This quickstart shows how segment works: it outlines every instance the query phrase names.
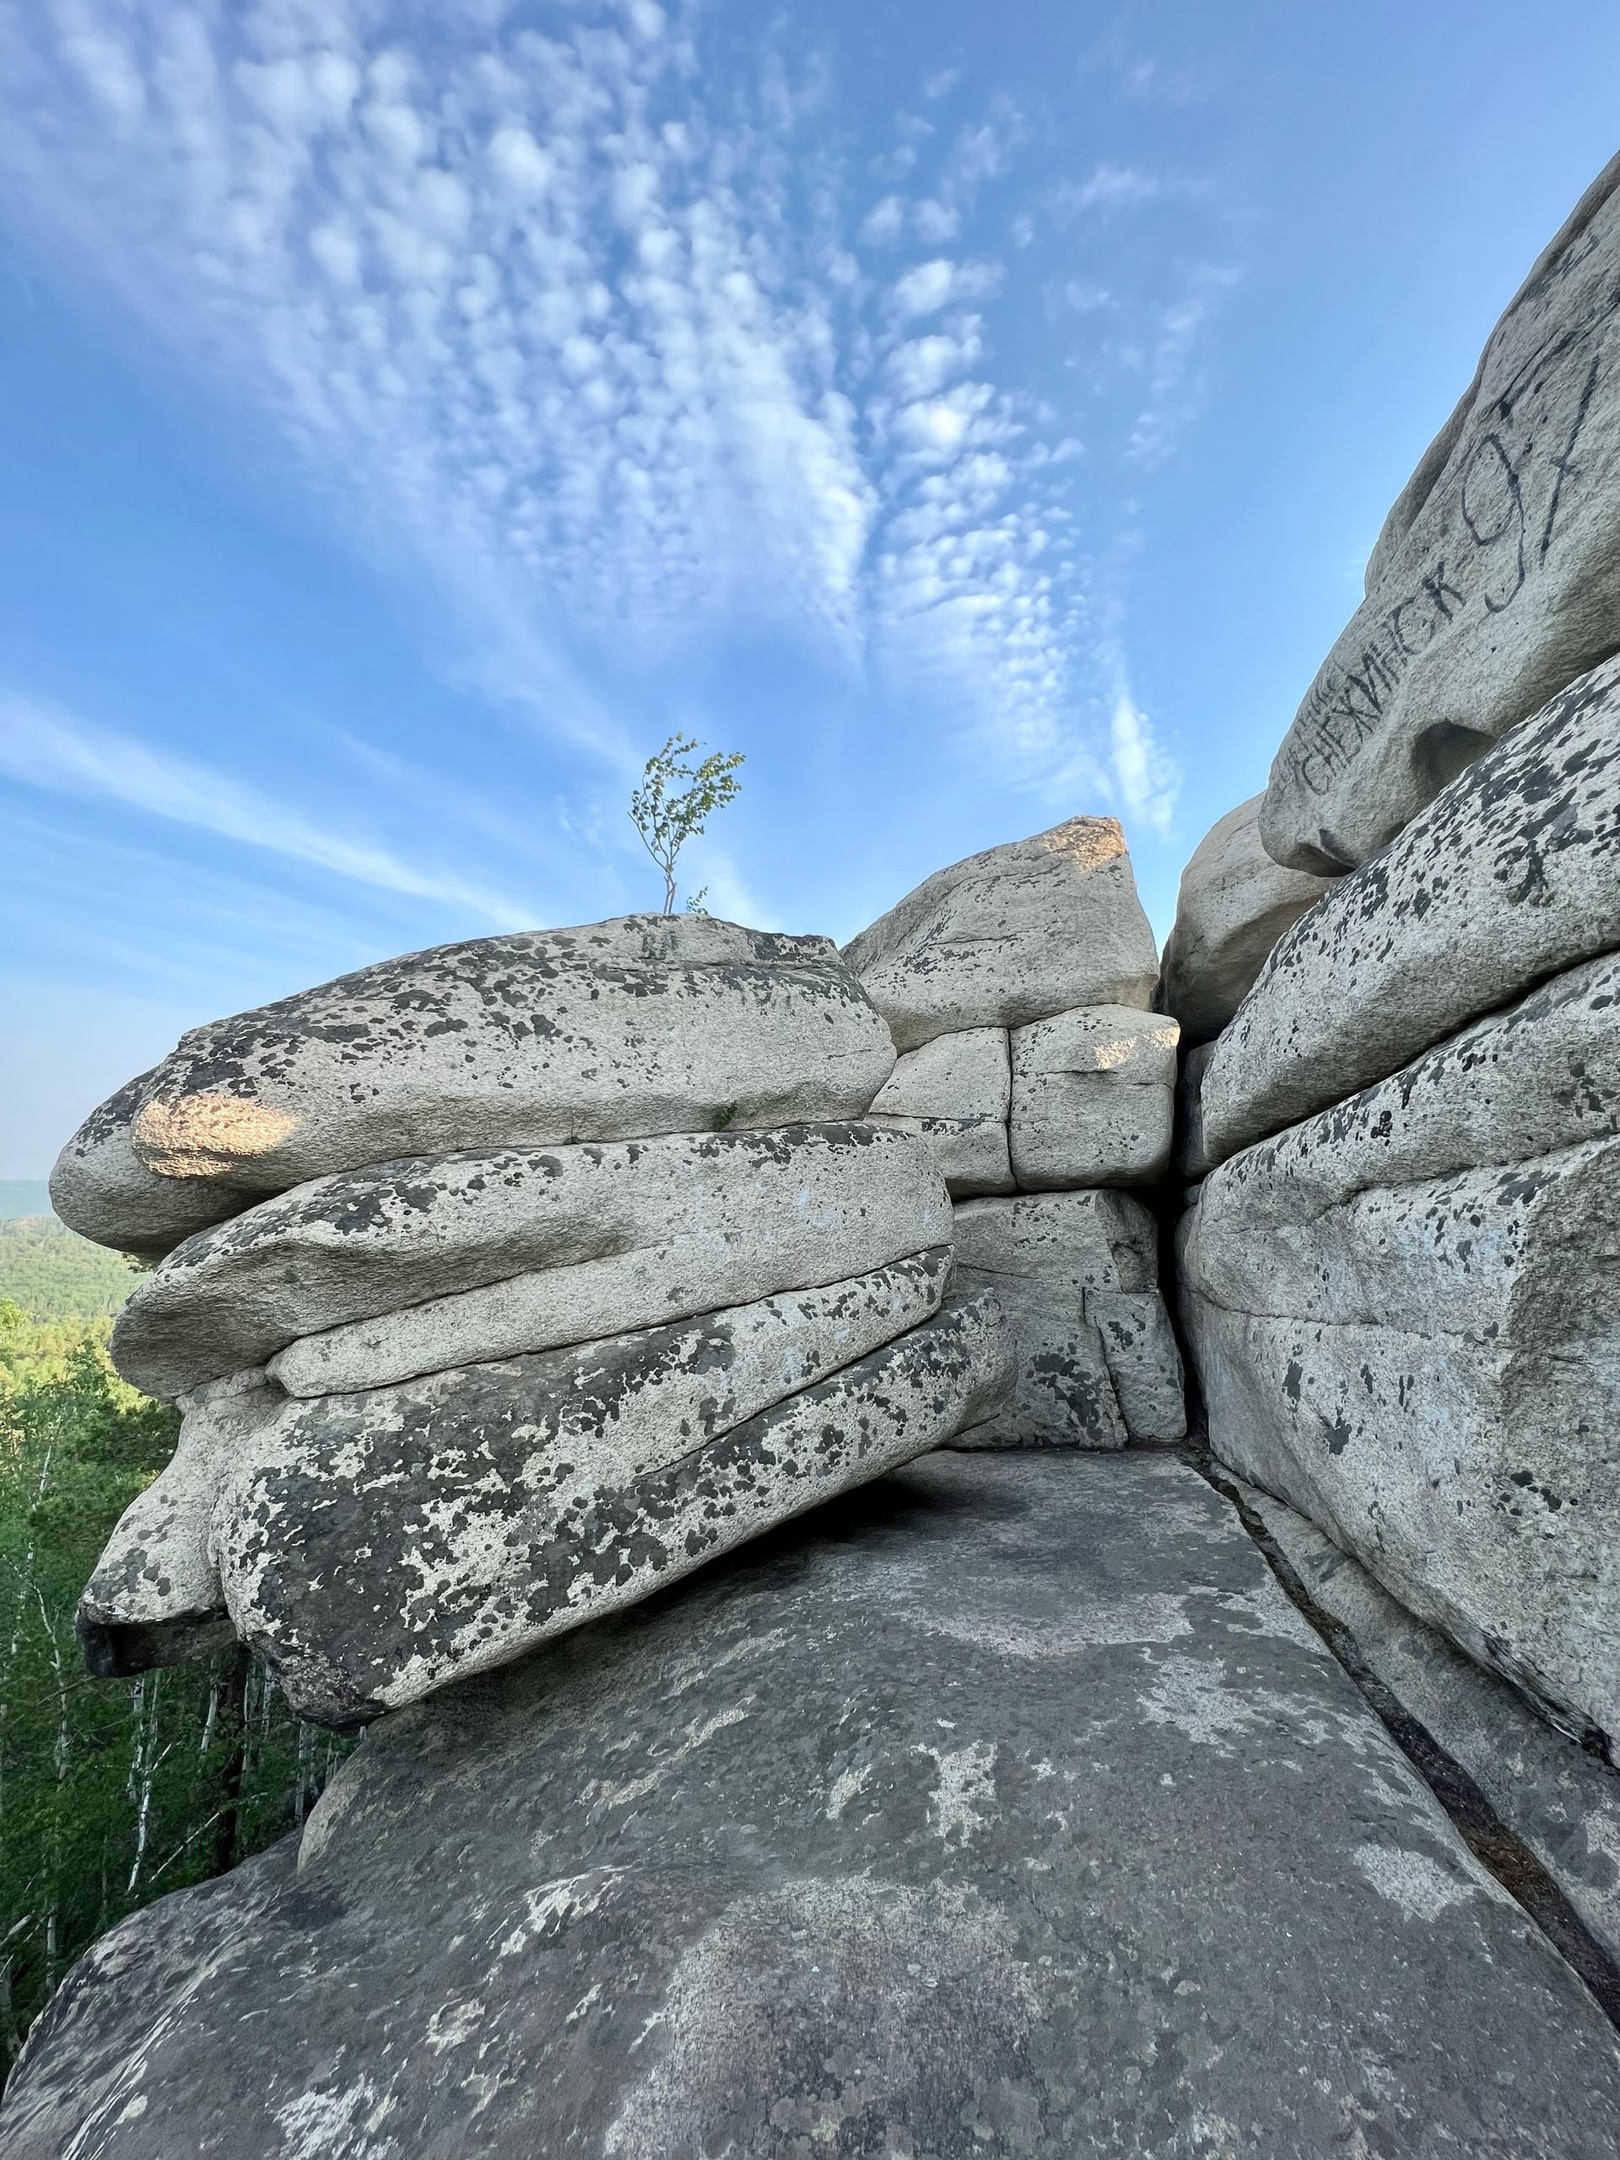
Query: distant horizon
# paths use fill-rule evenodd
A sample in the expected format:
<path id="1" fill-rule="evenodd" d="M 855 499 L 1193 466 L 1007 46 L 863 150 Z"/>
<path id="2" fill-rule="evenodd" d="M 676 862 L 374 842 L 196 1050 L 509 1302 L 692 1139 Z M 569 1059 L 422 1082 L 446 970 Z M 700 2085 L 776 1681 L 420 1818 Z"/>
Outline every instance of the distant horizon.
<path id="1" fill-rule="evenodd" d="M 1083 812 L 1119 815 L 1161 947 L 1181 868 L 1210 824 L 1256 790 L 1318 664 L 1356 605 L 1367 551 L 1525 271 L 1615 148 L 1620 16 L 1591 0 L 1561 10 L 1557 35 L 1502 0 L 1454 16 L 1393 5 L 1056 8 L 804 6 L 766 18 L 729 0 L 363 6 L 83 0 L 69 18 L 0 0 L 0 259 L 10 332 L 0 365 L 0 907 L 5 908 L 0 1173 L 36 1185 L 85 1113 L 194 1026 L 408 949 L 655 908 L 662 893 L 625 812 L 640 764 L 676 728 L 745 757 L 742 791 L 684 865 L 716 915 L 846 939 L 937 867 Z"/>

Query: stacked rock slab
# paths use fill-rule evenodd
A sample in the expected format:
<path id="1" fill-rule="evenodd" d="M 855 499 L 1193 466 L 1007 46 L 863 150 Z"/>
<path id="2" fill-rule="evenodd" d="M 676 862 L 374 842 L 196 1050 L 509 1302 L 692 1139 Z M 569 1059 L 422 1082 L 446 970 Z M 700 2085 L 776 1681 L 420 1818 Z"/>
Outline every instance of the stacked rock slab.
<path id="1" fill-rule="evenodd" d="M 1322 666 L 1274 762 L 1260 824 L 1267 851 L 1282 865 L 1329 873 L 1362 863 L 1384 846 L 1467 762 L 1620 646 L 1620 524 L 1614 510 L 1620 463 L 1620 167 L 1617 156 L 1594 183 L 1537 263 L 1490 338 L 1473 381 L 1391 512 L 1368 564 L 1365 599 Z"/>
<path id="2" fill-rule="evenodd" d="M 936 873 L 847 945 L 844 956 L 890 1027 L 900 1057 L 870 1110 L 873 1123 L 915 1135 L 934 1148 L 957 1209 L 965 1280 L 994 1280 L 1018 1344 L 1019 1382 L 1013 1405 L 975 1434 L 974 1445 L 1122 1445 L 1127 1439 L 1174 1440 L 1184 1432 L 1179 1357 L 1158 1295 L 1153 1218 L 1121 1189 L 1161 1179 L 1171 1148 L 1177 1023 L 1150 1011 L 1158 963 L 1117 820 L 1080 816 L 1029 839 L 986 851 Z M 1039 1209 L 1017 1196 L 1046 1195 Z"/>
<path id="3" fill-rule="evenodd" d="M 1556 1719 L 1620 1744 L 1620 1338 L 1612 1289 L 1620 1236 L 1620 665 L 1611 662 L 1564 693 L 1456 779 L 1384 854 L 1348 877 L 1282 941 L 1210 1062 L 1202 1089 L 1205 1147 L 1218 1158 L 1183 1232 L 1183 1290 L 1217 1454 L 1330 1532 L 1413 1611 L 1525 1689 Z"/>
<path id="4" fill-rule="evenodd" d="M 112 1355 L 126 1378 L 185 1411 L 176 1457 L 124 1516 L 83 1598 L 79 1626 L 93 1670 L 121 1674 L 199 1654 L 233 1631 L 267 1659 L 300 1715 L 352 1726 L 638 1598 L 761 1530 L 985 1420 L 1011 1382 L 1003 1320 L 988 1292 L 950 1295 L 950 1203 L 926 1142 L 854 1121 L 894 1060 L 883 1024 L 825 940 L 775 938 L 702 919 L 631 918 L 578 931 L 493 940 L 412 956 L 196 1033 L 65 1152 L 57 1203 L 135 1243 L 157 1244 L 182 1210 L 141 1217 L 146 1177 L 239 1210 L 169 1251 L 120 1316 Z"/>

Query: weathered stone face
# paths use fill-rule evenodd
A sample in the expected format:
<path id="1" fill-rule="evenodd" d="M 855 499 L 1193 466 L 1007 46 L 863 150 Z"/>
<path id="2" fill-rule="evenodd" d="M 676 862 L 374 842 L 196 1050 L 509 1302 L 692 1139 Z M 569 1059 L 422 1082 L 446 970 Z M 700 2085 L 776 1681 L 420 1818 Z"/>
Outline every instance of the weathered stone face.
<path id="1" fill-rule="evenodd" d="M 1012 1074 L 1009 1145 L 1014 1176 L 1025 1191 L 1156 1182 L 1167 1166 L 1172 1138 L 1178 1026 L 1174 1019 L 1114 1006 L 1098 1006 L 1067 1012 L 1011 1032 Z"/>
<path id="2" fill-rule="evenodd" d="M 1019 1370 L 1016 1396 L 972 1443 L 978 1446 L 1054 1445 L 1116 1448 L 1127 1441 L 1172 1441 L 1183 1436 L 1185 1425 L 1181 1361 L 1158 1287 L 1157 1232 L 1145 1208 L 1121 1192 L 1085 1191 L 968 1202 L 953 1210 L 959 1283 L 995 1290 L 1013 1334 Z"/>
<path id="3" fill-rule="evenodd" d="M 1520 1694 L 1392 1600 L 1366 1571 L 1303 1517 L 1271 1496 L 1249 1486 L 1241 1493 L 1317 1604 L 1350 1629 L 1360 1655 L 1406 1709 L 1472 1776 L 1505 1823 L 1533 1850 L 1609 1957 L 1620 1956 L 1620 1774 L 1534 1712 Z"/>
<path id="4" fill-rule="evenodd" d="M 92 1241 L 145 1258 L 161 1257 L 187 1238 L 251 1205 L 255 1195 L 216 1184 L 157 1176 L 136 1157 L 131 1139 L 133 1122 L 155 1073 L 147 1072 L 128 1083 L 90 1115 L 60 1153 L 50 1179 L 52 1208 L 71 1228 Z"/>
<path id="5" fill-rule="evenodd" d="M 1007 1031 L 1002 1028 L 981 1028 L 940 1036 L 900 1057 L 892 1075 L 874 1100 L 867 1122 L 916 1135 L 932 1147 L 953 1200 L 1015 1190 L 1008 1150 L 1007 1123 L 1011 1083 Z"/>
<path id="6" fill-rule="evenodd" d="M 1206 1150 L 1217 1161 L 1379 1080 L 1480 1014 L 1503 1005 L 1558 971 L 1620 946 L 1620 662 L 1610 662 L 1570 688 L 1466 771 L 1375 860 L 1344 880 L 1282 938 L 1208 1063 L 1201 1095 Z"/>
<path id="7" fill-rule="evenodd" d="M 1312 685 L 1273 765 L 1260 828 L 1277 861 L 1312 871 L 1359 865 L 1387 844 L 1471 758 L 1620 645 L 1620 534 L 1613 515 L 1620 451 L 1620 163 L 1610 163 L 1535 267 L 1493 333 L 1469 390 L 1392 512 L 1368 565 L 1366 597 Z"/>
<path id="8" fill-rule="evenodd" d="M 1364 1702 L 1291 1608 L 1224 1503 L 1174 1459 L 933 1456 L 653 1602 L 374 1726 L 295 1841 L 215 1883 L 161 1900 L 106 1936 L 47 2010 L 7 2091 L 1 2136 L 8 2160 L 168 2160 L 393 2149 L 401 2160 L 534 2160 L 537 2154 L 937 2155 L 937 2160 L 1077 2160 L 1077 2155 L 1392 2155 L 1610 2160 L 1620 2138 L 1620 2058 L 1597 2004 L 1465 1849 Z"/>
<path id="9" fill-rule="evenodd" d="M 1118 1004 L 1146 1008 L 1159 973 L 1152 934 L 1137 896 L 1121 827 L 1114 819 L 1078 817 L 1029 839 L 985 851 L 934 874 L 844 948 L 844 956 L 888 1024 L 902 1053 L 951 1032 L 1017 1026 L 1083 1005 Z"/>
<path id="10" fill-rule="evenodd" d="M 1181 876 L 1175 922 L 1163 952 L 1159 1005 L 1180 1023 L 1183 1044 L 1199 1044 L 1215 1037 L 1234 1015 L 1282 933 L 1331 889 L 1333 880 L 1282 867 L 1267 854 L 1260 840 L 1259 813 L 1263 798 L 1256 795 L 1219 819 L 1197 846 Z"/>
<path id="11" fill-rule="evenodd" d="M 149 1079 L 129 1126 L 135 1156 L 151 1171 L 190 1184 L 274 1193 L 313 1178 L 406 1155 L 834 1120 L 862 1113 L 893 1067 L 893 1050 L 880 1020 L 827 940 L 762 933 L 700 917 L 630 917 L 580 929 L 485 939 L 388 961 L 267 1007 L 193 1031 Z M 127 1220 L 113 1222 L 106 1202 L 95 1217 L 105 1239 L 135 1245 L 153 1242 L 136 1194 Z M 59 1172 L 64 1219 L 76 1224 L 75 1192 L 66 1168 Z"/>
<path id="12" fill-rule="evenodd" d="M 1009 1382 L 1002 1317 L 990 1297 L 960 1299 L 932 1321 L 951 1262 L 944 1249 L 821 1290 L 807 1290 L 597 1344 L 445 1372 L 392 1387 L 274 1405 L 216 1468 L 208 1542 L 236 1632 L 270 1663 L 298 1714 L 336 1725 L 357 1723 L 650 1592 L 746 1538 L 939 1442 L 993 1410 Z M 81 1631 L 127 1665 L 136 1637 L 117 1634 L 128 1608 L 150 1632 L 170 1550 L 122 1536 L 88 1590 Z"/>
<path id="13" fill-rule="evenodd" d="M 274 1360 L 275 1376 L 294 1395 L 343 1392 L 442 1369 L 635 1330 L 792 1288 L 839 1280 L 950 1239 L 950 1211 L 937 1166 L 922 1142 L 854 1123 L 406 1159 L 317 1180 L 268 1201 L 186 1245 L 138 1285 L 114 1329 L 113 1360 L 133 1385 L 169 1398 L 216 1376 Z"/>
<path id="14" fill-rule="evenodd" d="M 1404 1602 L 1564 1718 L 1620 1741 L 1620 1681 L 1612 1648 L 1620 1633 L 1620 1355 L 1611 1284 L 1620 1202 L 1620 959 L 1611 957 L 1575 970 L 1376 1086 L 1221 1165 L 1206 1181 L 1184 1232 L 1183 1302 L 1209 1412 L 1211 1445 L 1226 1462 L 1329 1530 Z"/>

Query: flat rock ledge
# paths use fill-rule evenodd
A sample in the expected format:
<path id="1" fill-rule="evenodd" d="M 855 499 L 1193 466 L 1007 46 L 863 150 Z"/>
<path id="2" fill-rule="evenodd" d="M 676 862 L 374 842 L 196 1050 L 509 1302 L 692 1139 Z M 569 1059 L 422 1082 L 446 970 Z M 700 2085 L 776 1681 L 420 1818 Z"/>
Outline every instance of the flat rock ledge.
<path id="1" fill-rule="evenodd" d="M 1288 1602 L 1228 1506 L 1176 1455 L 927 1457 L 623 1614 L 373 1726 L 302 1832 L 217 1884 L 171 1896 L 98 1943 L 34 2030 L 0 2116 L 4 2160 L 286 2160 L 291 2153 L 396 2160 L 535 2160 L 536 2155 L 868 2155 L 893 2160 L 1380 2156 L 1380 2160 L 1611 2160 L 1620 2142 L 1620 2053 L 1612 2027 L 1544 1938 L 1474 1861 L 1345 1675 Z"/>

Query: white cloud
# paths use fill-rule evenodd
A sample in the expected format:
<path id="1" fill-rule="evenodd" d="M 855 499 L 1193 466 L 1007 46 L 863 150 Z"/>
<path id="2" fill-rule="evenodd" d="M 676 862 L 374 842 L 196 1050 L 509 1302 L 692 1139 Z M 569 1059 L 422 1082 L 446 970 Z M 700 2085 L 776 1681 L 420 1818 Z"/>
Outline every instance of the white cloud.
<path id="1" fill-rule="evenodd" d="M 870 246 L 892 244 L 902 238 L 906 222 L 906 206 L 898 196 L 892 194 L 881 199 L 868 214 L 861 226 L 859 236 L 863 243 Z"/>
<path id="2" fill-rule="evenodd" d="M 1158 741 L 1148 717 L 1134 703 L 1128 693 L 1122 690 L 1115 701 L 1110 727 L 1111 771 L 1119 800 L 1125 811 L 1161 834 L 1168 833 L 1174 818 L 1181 782 L 1180 768 Z"/>
<path id="3" fill-rule="evenodd" d="M 935 258 L 913 266 L 896 281 L 889 296 L 895 313 L 903 319 L 917 319 L 937 312 L 948 304 L 979 299 L 995 288 L 1000 276 L 996 266 L 985 263 L 966 263 L 945 258 Z"/>
<path id="4" fill-rule="evenodd" d="M 1093 211 L 1109 212 L 1140 207 L 1160 200 L 1168 188 L 1163 176 L 1126 166 L 1105 162 L 1096 166 L 1083 182 L 1063 182 L 1053 190 L 1047 204 L 1055 222 L 1062 226 Z"/>
<path id="5" fill-rule="evenodd" d="M 1149 396 L 1137 416 L 1128 442 L 1128 456 L 1149 466 L 1163 462 L 1202 402 L 1203 387 L 1197 361 L 1205 332 L 1239 274 L 1226 264 L 1201 264 L 1192 270 L 1183 293 L 1166 306 L 1159 317 L 1147 366 Z"/>
<path id="6" fill-rule="evenodd" d="M 533 920 L 532 910 L 451 873 L 427 870 L 365 840 L 334 832 L 276 801 L 193 762 L 101 730 L 19 698 L 0 694 L 0 768 L 19 782 L 58 793 L 108 800 L 249 846 L 285 856 L 375 888 L 466 906 L 505 928 L 520 928 Z"/>
<path id="7" fill-rule="evenodd" d="M 1012 104 L 996 98 L 949 133 L 972 85 L 942 73 L 923 84 L 935 119 L 898 115 L 878 199 L 824 123 L 827 78 L 809 63 L 795 76 L 769 38 L 753 91 L 700 65 L 701 13 L 641 0 L 582 0 L 538 15 L 482 0 L 439 11 L 352 0 L 0 0 L 0 182 L 6 211 L 59 259 L 86 264 L 217 390 L 268 417 L 363 545 L 423 580 L 465 627 L 458 676 L 626 772 L 639 763 L 600 683 L 621 667 L 664 670 L 733 619 L 787 629 L 967 717 L 1015 782 L 1069 771 L 1113 710 L 1095 628 L 1112 535 L 1078 544 L 1068 419 L 1038 402 L 988 308 L 1001 276 L 975 223 L 1033 250 L 1038 226 L 1169 198 L 1163 177 L 1108 162 L 1013 209 L 1003 185 L 1034 135 Z M 1066 263 L 1071 308 L 1094 307 L 1087 364 L 1129 408 L 1116 423 L 1084 382 L 1088 470 L 1162 460 L 1198 394 L 1198 353 L 1221 288 L 1156 271 L 1150 302 Z M 415 869 L 276 812 L 270 822 L 298 850 L 336 849 L 382 882 Z M 190 800 L 200 823 L 248 816 L 192 771 L 189 797 L 170 768 L 167 801 Z M 853 244 L 892 252 L 864 268 Z"/>

